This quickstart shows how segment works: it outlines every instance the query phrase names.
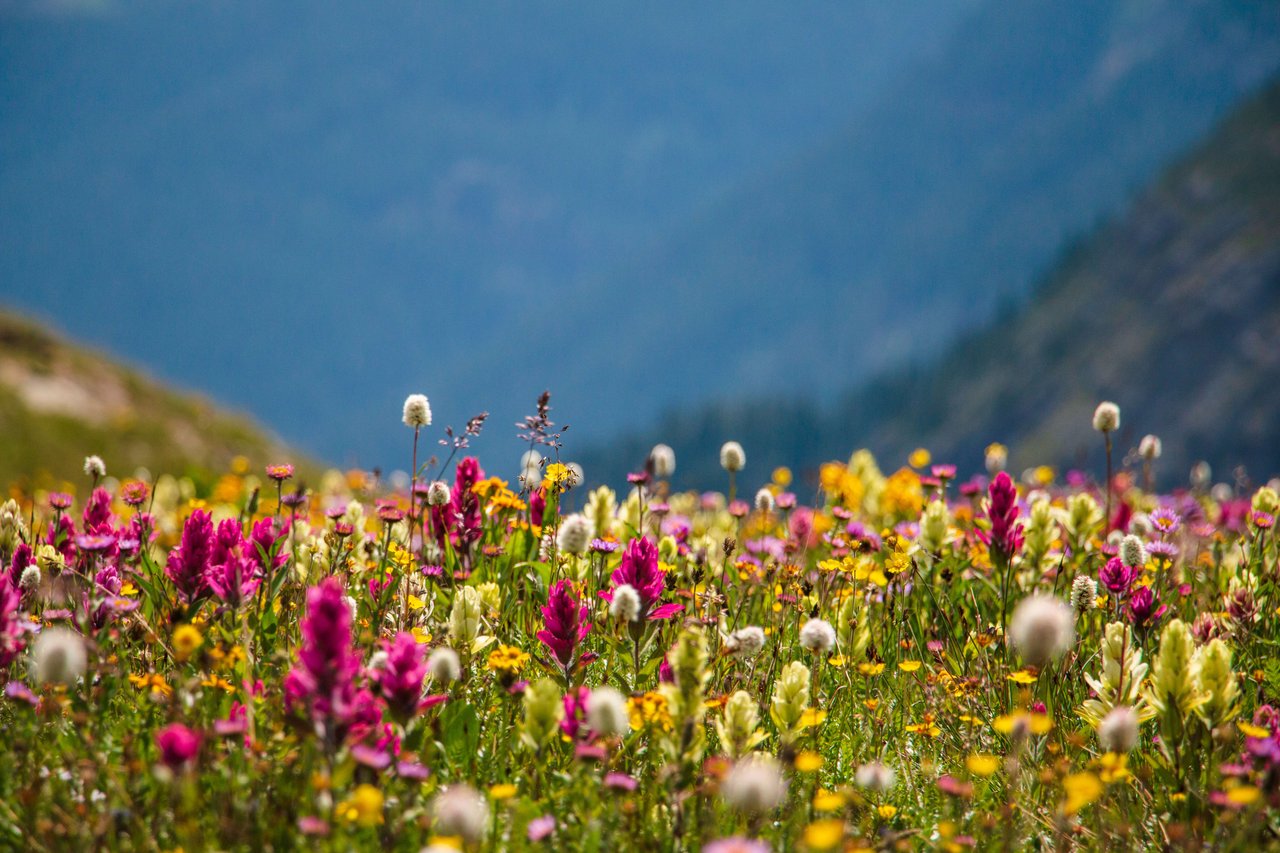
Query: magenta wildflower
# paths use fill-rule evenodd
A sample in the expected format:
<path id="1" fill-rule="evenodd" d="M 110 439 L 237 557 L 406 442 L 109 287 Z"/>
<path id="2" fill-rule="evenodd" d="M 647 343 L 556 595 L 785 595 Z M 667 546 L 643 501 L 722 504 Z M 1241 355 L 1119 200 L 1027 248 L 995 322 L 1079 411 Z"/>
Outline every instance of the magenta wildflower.
<path id="1" fill-rule="evenodd" d="M 86 504 L 83 514 L 84 530 L 97 532 L 102 525 L 109 527 L 115 522 L 111 510 L 111 495 L 105 488 L 95 488 Z"/>
<path id="2" fill-rule="evenodd" d="M 590 694 L 590 689 L 585 686 L 568 689 L 563 697 L 564 716 L 560 724 L 561 731 L 572 740 L 576 740 L 585 727 L 587 700 Z"/>
<path id="3" fill-rule="evenodd" d="M 592 627 L 591 623 L 586 621 L 589 612 L 587 607 L 581 603 L 570 581 L 563 579 L 553 584 L 549 592 L 548 603 L 542 609 L 545 628 L 537 633 L 537 638 L 551 650 L 568 682 L 575 662 L 575 651 L 578 645 L 587 635 Z"/>
<path id="4" fill-rule="evenodd" d="M 420 646 L 411 633 L 401 632 L 383 645 L 386 655 L 385 662 L 370 675 L 377 685 L 379 692 L 396 718 L 403 722 L 413 717 L 422 701 L 423 685 L 427 670 Z"/>
<path id="5" fill-rule="evenodd" d="M 658 552 L 655 544 L 646 536 L 631 541 L 624 551 L 620 566 L 610 575 L 615 589 L 625 584 L 634 587 L 642 601 L 637 621 L 668 619 L 683 609 L 681 604 L 668 604 L 657 606 L 664 588 L 664 577 L 658 563 Z M 614 594 L 610 591 L 600 593 L 606 600 L 611 601 Z"/>
<path id="6" fill-rule="evenodd" d="M 303 710 L 316 723 L 323 726 L 330 748 L 335 747 L 350 727 L 364 716 L 367 699 L 357 693 L 355 680 L 360 670 L 360 660 L 352 649 L 351 630 L 352 614 L 340 582 L 333 576 L 307 591 L 306 614 L 301 623 L 302 643 L 297 662 L 286 677 L 284 687 L 286 703 L 291 710 Z"/>
<path id="7" fill-rule="evenodd" d="M 473 490 L 474 485 L 486 476 L 476 457 L 466 457 L 458 463 L 449 503 L 431 507 L 431 519 L 432 529 L 439 545 L 443 548 L 446 538 L 451 537 L 464 548 L 479 540 L 483 532 L 482 525 L 483 518 L 480 500 Z"/>
<path id="8" fill-rule="evenodd" d="M 711 841 L 702 847 L 702 853 L 771 853 L 772 847 L 766 842 L 761 840 L 739 836 L 733 836 Z"/>
<path id="9" fill-rule="evenodd" d="M 212 548 L 205 579 L 207 587 L 222 601 L 236 607 L 256 594 L 268 569 L 277 569 L 288 559 L 286 554 L 276 553 L 278 541 L 288 527 L 287 522 L 280 526 L 275 518 L 265 518 L 254 525 L 250 538 L 244 539 L 242 527 L 236 520 L 224 520 L 218 527 Z"/>
<path id="10" fill-rule="evenodd" d="M 14 661 L 25 646 L 25 637 L 28 622 L 20 616 L 21 595 L 17 584 L 12 582 L 6 574 L 0 572 L 0 674 Z"/>
<path id="11" fill-rule="evenodd" d="M 166 575 L 174 584 L 182 601 L 188 604 L 201 598 L 207 591 L 206 574 L 210 565 L 214 544 L 214 532 L 210 514 L 202 509 L 196 509 L 185 523 L 179 547 L 170 552 L 165 570 Z"/>
<path id="12" fill-rule="evenodd" d="M 226 736 L 243 735 L 247 729 L 247 708 L 238 701 L 233 701 L 227 717 L 223 719 L 214 720 L 214 732 L 220 736 Z"/>
<path id="13" fill-rule="evenodd" d="M 279 548 L 280 543 L 289 535 L 290 522 L 286 521 L 282 522 L 273 517 L 268 517 L 260 520 L 254 524 L 249 537 L 241 546 L 243 555 L 253 560 L 261 571 L 268 574 L 284 565 L 290 557 Z"/>
<path id="14" fill-rule="evenodd" d="M 1125 565 L 1119 557 L 1112 557 L 1099 572 L 1099 580 L 1106 589 L 1113 595 L 1119 595 L 1127 591 L 1134 578 L 1134 573 L 1132 568 Z"/>
<path id="15" fill-rule="evenodd" d="M 625 773 L 614 771 L 606 774 L 603 779 L 603 784 L 607 787 L 617 790 L 626 791 L 634 791 L 638 784 L 635 778 Z"/>
<path id="16" fill-rule="evenodd" d="M 192 763 L 198 754 L 202 738 L 198 733 L 179 723 L 173 723 L 160 730 L 156 735 L 156 744 L 160 750 L 162 763 L 171 770 L 177 771 Z"/>
<path id="17" fill-rule="evenodd" d="M 1130 618 L 1136 629 L 1142 630 L 1157 621 L 1168 609 L 1167 605 L 1160 605 L 1154 593 L 1150 587 L 1143 586 L 1134 590 L 1128 604 Z"/>
<path id="18" fill-rule="evenodd" d="M 981 540 L 1006 561 L 1020 550 L 1023 542 L 1023 532 L 1021 526 L 1017 524 L 1019 509 L 1017 501 L 1017 490 L 1007 472 L 1001 471 L 993 480 L 989 487 L 989 501 L 987 512 L 991 530 L 978 533 Z"/>
<path id="19" fill-rule="evenodd" d="M 555 818 L 550 815 L 545 815 L 536 818 L 529 823 L 527 830 L 527 836 L 530 842 L 538 842 L 545 839 L 555 831 L 557 824 Z"/>
<path id="20" fill-rule="evenodd" d="M 530 514 L 530 523 L 535 526 L 541 526 L 543 523 L 543 519 L 546 507 L 546 499 L 541 486 L 531 492 L 528 503 Z"/>
<path id="21" fill-rule="evenodd" d="M 26 568 L 34 562 L 34 555 L 30 546 L 24 542 L 19 542 L 14 549 L 9 570 L 9 576 L 14 586 L 19 586 L 22 575 Z"/>
<path id="22" fill-rule="evenodd" d="M 206 586 L 218 599 L 235 608 L 255 595 L 261 583 L 256 562 L 237 553 L 228 554 L 222 563 L 210 566 L 205 575 Z"/>
<path id="23" fill-rule="evenodd" d="M 127 482 L 123 485 L 120 492 L 122 501 L 127 505 L 136 508 L 146 502 L 149 492 L 147 484 L 137 480 Z"/>

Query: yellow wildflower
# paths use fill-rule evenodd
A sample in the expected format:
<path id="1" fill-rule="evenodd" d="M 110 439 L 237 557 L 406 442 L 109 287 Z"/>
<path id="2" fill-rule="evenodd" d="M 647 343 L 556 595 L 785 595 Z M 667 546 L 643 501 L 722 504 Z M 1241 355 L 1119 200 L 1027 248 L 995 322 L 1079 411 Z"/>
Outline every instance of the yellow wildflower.
<path id="1" fill-rule="evenodd" d="M 844 837 L 845 825 L 843 820 L 832 818 L 813 822 L 804 829 L 803 842 L 806 847 L 815 850 L 827 850 L 834 849 Z"/>
<path id="2" fill-rule="evenodd" d="M 517 675 L 531 657 L 517 647 L 505 645 L 501 645 L 489 654 L 487 661 L 487 668 L 492 671 L 507 675 Z"/>
<path id="3" fill-rule="evenodd" d="M 371 827 L 382 823 L 384 799 L 382 792 L 374 786 L 362 783 L 337 809 L 338 816 L 345 821 L 357 824 L 362 827 Z"/>
<path id="4" fill-rule="evenodd" d="M 1100 798 L 1104 790 L 1104 786 L 1097 776 L 1088 771 L 1068 775 L 1063 780 L 1063 787 L 1066 797 L 1061 808 L 1064 814 L 1071 815 Z"/>
<path id="5" fill-rule="evenodd" d="M 828 791 L 824 789 L 820 789 L 816 793 L 813 800 L 813 806 L 816 811 L 823 812 L 834 812 L 842 810 L 847 803 L 845 796 L 838 792 Z"/>
<path id="6" fill-rule="evenodd" d="M 651 691 L 628 699 L 628 708 L 630 720 L 630 725 L 633 730 L 639 730 L 651 725 L 655 725 L 664 731 L 669 732 L 673 730 L 673 722 L 670 716 L 666 697 L 662 693 Z"/>
<path id="7" fill-rule="evenodd" d="M 976 776 L 984 777 L 989 777 L 998 771 L 1001 762 L 998 756 L 983 754 L 972 754 L 966 757 L 966 766 L 968 770 Z"/>
<path id="8" fill-rule="evenodd" d="M 175 629 L 172 636 L 172 643 L 175 658 L 181 662 L 188 660 L 200 647 L 203 643 L 203 636 L 198 628 L 190 624 L 182 624 Z"/>

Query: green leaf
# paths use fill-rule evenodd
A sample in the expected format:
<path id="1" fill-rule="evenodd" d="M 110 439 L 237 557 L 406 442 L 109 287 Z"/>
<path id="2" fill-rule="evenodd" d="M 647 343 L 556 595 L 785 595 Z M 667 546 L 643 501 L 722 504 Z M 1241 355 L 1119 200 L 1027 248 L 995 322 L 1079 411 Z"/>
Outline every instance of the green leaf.
<path id="1" fill-rule="evenodd" d="M 470 703 L 460 702 L 450 702 L 445 705 L 441 715 L 441 723 L 442 741 L 451 764 L 461 765 L 477 753 L 479 744 L 480 722 L 474 707 Z"/>

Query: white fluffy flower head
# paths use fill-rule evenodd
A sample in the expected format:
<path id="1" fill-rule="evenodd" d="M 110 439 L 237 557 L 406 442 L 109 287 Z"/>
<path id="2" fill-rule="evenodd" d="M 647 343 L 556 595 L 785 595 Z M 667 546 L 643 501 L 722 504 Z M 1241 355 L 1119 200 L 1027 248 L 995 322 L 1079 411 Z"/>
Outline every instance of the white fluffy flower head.
<path id="1" fill-rule="evenodd" d="M 432 415 L 428 399 L 424 394 L 410 394 L 404 402 L 402 419 L 405 425 L 415 429 L 431 425 Z"/>
<path id="2" fill-rule="evenodd" d="M 807 650 L 819 654 L 827 654 L 835 644 L 836 638 L 835 630 L 829 622 L 816 618 L 811 618 L 800 628 L 799 637 L 801 646 Z"/>
<path id="3" fill-rule="evenodd" d="M 1010 622 L 1009 633 L 1011 643 L 1027 663 L 1033 666 L 1040 667 L 1065 653 L 1070 647 L 1074 639 L 1074 613 L 1067 603 L 1053 596 L 1041 594 L 1036 594 L 1022 600 L 1015 609 Z"/>
<path id="4" fill-rule="evenodd" d="M 486 799 L 473 788 L 465 784 L 456 784 L 448 787 L 434 798 L 432 810 L 435 820 L 436 831 L 441 835 L 462 837 L 467 842 L 475 843 L 484 836 L 489 818 L 489 811 Z"/>
<path id="5" fill-rule="evenodd" d="M 658 444 L 650 451 L 650 460 L 654 476 L 659 479 L 669 479 L 674 473 L 676 469 L 676 459 L 674 451 L 671 447 L 665 444 Z"/>
<path id="6" fill-rule="evenodd" d="M 896 775 L 891 768 L 879 762 L 870 762 L 859 767 L 855 774 L 855 781 L 858 786 L 876 793 L 884 793 L 892 788 L 896 780 Z"/>
<path id="7" fill-rule="evenodd" d="M 757 510 L 764 513 L 769 513 L 774 509 L 775 501 L 773 493 L 768 488 L 761 488 L 756 494 L 754 503 Z"/>
<path id="8" fill-rule="evenodd" d="M 39 587 L 41 583 L 42 577 L 40 568 L 35 564 L 31 564 L 24 569 L 20 577 L 19 584 L 20 589 L 26 591 L 30 591 Z"/>
<path id="9" fill-rule="evenodd" d="M 1139 735 L 1139 717 L 1132 707 L 1118 706 L 1113 709 L 1100 721 L 1097 732 L 1100 745 L 1109 752 L 1126 753 L 1130 751 L 1136 746 Z"/>
<path id="10" fill-rule="evenodd" d="M 741 471 L 745 466 L 745 452 L 741 444 L 735 441 L 727 441 L 720 450 L 720 464 L 726 471 L 733 472 Z"/>
<path id="11" fill-rule="evenodd" d="M 442 506 L 448 503 L 451 498 L 450 490 L 447 484 L 440 480 L 436 480 L 429 485 L 427 493 L 427 505 L 433 507 Z"/>
<path id="12" fill-rule="evenodd" d="M 726 640 L 725 647 L 730 653 L 738 657 L 747 659 L 756 657 L 763 649 L 766 639 L 763 629 L 758 626 L 748 626 L 733 632 Z"/>
<path id="13" fill-rule="evenodd" d="M 1096 605 L 1097 593 L 1097 581 L 1087 575 L 1081 574 L 1076 577 L 1072 585 L 1070 600 L 1072 608 L 1078 613 L 1083 614 L 1088 612 Z"/>
<path id="14" fill-rule="evenodd" d="M 1143 567 L 1147 561 L 1147 554 L 1142 540 L 1134 535 L 1127 535 L 1121 540 L 1120 551 L 1121 559 L 1124 565 L 1132 567 Z"/>
<path id="15" fill-rule="evenodd" d="M 94 455 L 85 457 L 83 469 L 86 476 L 99 479 L 106 476 L 106 467 L 104 462 L 100 456 Z"/>
<path id="16" fill-rule="evenodd" d="M 1160 438 L 1152 433 L 1143 437 L 1139 444 L 1139 454 L 1144 460 L 1151 461 L 1159 458 L 1162 454 L 1162 442 Z"/>
<path id="17" fill-rule="evenodd" d="M 583 554 L 589 545 L 594 532 L 594 526 L 591 520 L 578 512 L 565 517 L 561 523 L 557 536 L 557 542 L 558 550 L 564 553 L 579 555 Z"/>
<path id="18" fill-rule="evenodd" d="M 627 622 L 635 621 L 639 617 L 641 602 L 638 592 L 634 587 L 628 584 L 623 584 L 613 591 L 613 596 L 610 606 L 610 613 L 614 618 Z"/>
<path id="19" fill-rule="evenodd" d="M 34 680 L 38 683 L 74 684 L 84 673 L 87 665 L 87 656 L 83 638 L 79 633 L 65 628 L 54 627 L 43 630 L 35 641 L 32 650 L 32 667 Z"/>
<path id="20" fill-rule="evenodd" d="M 721 785 L 721 795 L 730 806 L 739 811 L 758 814 L 771 811 L 780 805 L 786 793 L 786 781 L 776 760 L 767 756 L 755 756 L 737 762 L 726 776 Z"/>
<path id="21" fill-rule="evenodd" d="M 461 676 L 461 666 L 459 656 L 452 648 L 441 646 L 433 650 L 429 656 L 426 663 L 427 671 L 431 678 L 439 683 L 455 681 Z"/>
<path id="22" fill-rule="evenodd" d="M 1116 431 L 1120 424 L 1120 409 L 1114 402 L 1105 401 L 1098 404 L 1093 416 L 1092 426 L 1096 431 L 1107 433 Z"/>
<path id="23" fill-rule="evenodd" d="M 626 699 L 621 692 L 611 686 L 601 686 L 592 690 L 588 696 L 586 704 L 587 721 L 589 728 L 598 734 L 608 737 L 624 735 L 629 729 L 629 716 Z"/>

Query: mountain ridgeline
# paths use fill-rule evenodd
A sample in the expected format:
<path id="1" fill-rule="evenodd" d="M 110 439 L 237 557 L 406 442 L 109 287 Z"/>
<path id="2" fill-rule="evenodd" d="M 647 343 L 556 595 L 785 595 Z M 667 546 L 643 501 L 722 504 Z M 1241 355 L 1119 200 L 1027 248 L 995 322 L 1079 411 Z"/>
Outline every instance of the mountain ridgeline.
<path id="1" fill-rule="evenodd" d="M 1125 454 L 1148 432 L 1162 436 L 1164 454 L 1157 467 L 1166 482 L 1182 482 L 1194 460 L 1209 460 L 1219 479 L 1231 481 L 1238 465 L 1255 481 L 1280 473 L 1280 130 L 1280 83 L 1274 83 L 1220 124 L 1200 146 L 1143 192 L 1124 214 L 1073 246 L 1023 306 L 1005 309 L 991 324 L 960 339 L 935 359 L 884 373 L 831 406 L 766 395 L 666 416 L 655 428 L 582 458 L 594 476 L 617 483 L 623 473 L 618 464 L 639 465 L 652 443 L 665 441 L 677 451 L 681 484 L 708 483 L 719 477 L 716 448 L 727 438 L 739 439 L 748 450 L 748 482 L 767 480 L 772 465 L 800 463 L 808 468 L 866 445 L 892 470 L 919 444 L 967 472 L 981 467 L 983 446 L 994 440 L 1008 444 L 1014 468 L 1042 463 L 1100 468 L 1103 441 L 1091 428 L 1091 410 L 1102 398 L 1116 401 L 1123 411 L 1117 449 Z M 928 318 L 904 316 L 901 321 L 928 335 Z"/>

